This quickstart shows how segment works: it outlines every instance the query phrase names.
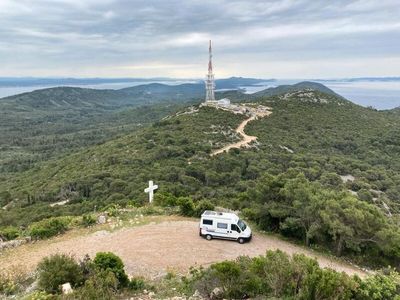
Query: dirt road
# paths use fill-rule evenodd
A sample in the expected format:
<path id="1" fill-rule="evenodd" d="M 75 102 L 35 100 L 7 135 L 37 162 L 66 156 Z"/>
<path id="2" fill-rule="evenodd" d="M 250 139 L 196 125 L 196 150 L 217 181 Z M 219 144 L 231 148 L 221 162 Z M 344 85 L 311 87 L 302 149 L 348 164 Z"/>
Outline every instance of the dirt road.
<path id="1" fill-rule="evenodd" d="M 198 233 L 198 222 L 182 220 L 180 221 L 165 221 L 158 224 L 152 224 L 125 228 L 111 232 L 103 230 L 90 233 L 58 237 L 47 241 L 40 241 L 34 244 L 27 244 L 6 252 L 0 253 L 0 268 L 9 269 L 15 266 L 23 266 L 29 270 L 34 270 L 37 264 L 43 257 L 57 253 L 70 253 L 81 259 L 86 253 L 93 257 L 98 251 L 110 251 L 115 253 L 123 259 L 128 273 L 132 275 L 140 275 L 151 278 L 163 275 L 170 270 L 180 273 L 186 273 L 190 266 L 207 265 L 220 261 L 234 259 L 241 255 L 255 256 L 264 254 L 266 250 L 281 249 L 289 254 L 302 253 L 308 256 L 317 258 L 321 267 L 328 267 L 351 274 L 357 274 L 362 277 L 367 274 L 358 268 L 313 252 L 271 236 L 255 233 L 252 242 L 242 245 L 236 242 L 217 240 L 208 241 L 200 237 Z"/>
<path id="2" fill-rule="evenodd" d="M 263 114 L 254 114 L 252 115 L 248 118 L 240 123 L 240 125 L 236 128 L 235 132 L 239 134 L 242 138 L 242 140 L 238 142 L 230 144 L 220 149 L 214 150 L 211 154 L 211 156 L 217 155 L 224 152 L 228 152 L 230 149 L 237 148 L 246 147 L 252 142 L 256 140 L 258 138 L 255 136 L 251 136 L 247 135 L 244 131 L 244 129 L 248 123 L 260 117 L 268 116 L 271 112 L 266 113 L 266 112 L 261 113 Z"/>

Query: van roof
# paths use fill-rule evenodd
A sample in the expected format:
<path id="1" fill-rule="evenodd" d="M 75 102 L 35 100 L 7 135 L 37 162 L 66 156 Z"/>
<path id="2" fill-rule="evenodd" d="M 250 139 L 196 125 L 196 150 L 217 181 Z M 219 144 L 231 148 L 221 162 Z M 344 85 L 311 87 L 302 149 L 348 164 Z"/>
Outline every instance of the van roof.
<path id="1" fill-rule="evenodd" d="M 205 210 L 201 216 L 202 217 L 208 217 L 217 218 L 230 219 L 235 221 L 236 223 L 239 219 L 239 218 L 236 214 L 232 213 L 223 212 L 219 212 L 207 210 L 206 211 Z"/>

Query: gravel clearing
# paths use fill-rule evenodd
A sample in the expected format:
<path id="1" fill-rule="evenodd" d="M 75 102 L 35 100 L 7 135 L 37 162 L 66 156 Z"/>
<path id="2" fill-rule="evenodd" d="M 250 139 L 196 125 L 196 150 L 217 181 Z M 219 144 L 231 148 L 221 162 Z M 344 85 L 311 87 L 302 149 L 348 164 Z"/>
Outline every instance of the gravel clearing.
<path id="1" fill-rule="evenodd" d="M 0 254 L 0 268 L 9 269 L 15 266 L 23 266 L 29 270 L 34 270 L 37 264 L 43 257 L 57 253 L 69 253 L 80 259 L 88 253 L 92 258 L 98 251 L 111 251 L 121 257 L 125 264 L 127 273 L 131 275 L 139 275 L 149 278 L 154 278 L 165 275 L 169 271 L 185 274 L 191 266 L 206 266 L 219 261 L 234 259 L 241 255 L 255 256 L 263 254 L 268 250 L 279 249 L 289 254 L 300 253 L 316 258 L 322 267 L 328 267 L 351 275 L 356 274 L 364 278 L 368 273 L 352 265 L 324 256 L 277 238 L 257 233 L 253 234 L 253 238 L 250 243 L 242 244 L 233 241 L 215 240 L 208 241 L 200 237 L 198 233 L 198 222 L 185 220 L 183 221 L 165 221 L 157 224 L 154 222 L 143 226 L 124 228 L 111 232 L 100 230 L 93 233 L 75 236 L 59 237 L 46 241 L 41 241 L 34 244 L 27 244 Z"/>

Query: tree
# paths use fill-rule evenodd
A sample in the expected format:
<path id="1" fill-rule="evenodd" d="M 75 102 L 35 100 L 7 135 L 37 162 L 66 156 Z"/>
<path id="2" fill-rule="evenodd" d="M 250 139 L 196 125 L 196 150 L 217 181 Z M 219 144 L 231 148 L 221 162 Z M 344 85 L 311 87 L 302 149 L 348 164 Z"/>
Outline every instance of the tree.
<path id="1" fill-rule="evenodd" d="M 320 195 L 318 187 L 314 184 L 311 184 L 302 173 L 294 179 L 287 182 L 281 192 L 290 206 L 292 207 L 291 212 L 291 216 L 284 221 L 282 225 L 283 227 L 297 225 L 301 228 L 304 233 L 305 244 L 309 247 L 310 239 L 316 235 L 321 226 L 321 223 L 317 213 L 323 205 L 323 202 Z"/>
<path id="2" fill-rule="evenodd" d="M 324 208 L 320 213 L 320 215 L 326 228 L 328 233 L 335 242 L 335 251 L 338 256 L 340 256 L 344 248 L 348 248 L 358 252 L 360 251 L 360 245 L 364 243 L 378 243 L 379 241 L 377 234 L 385 227 L 386 223 L 384 215 L 375 207 L 367 203 L 363 202 L 352 196 L 348 195 L 337 199 L 330 199 L 324 204 Z"/>

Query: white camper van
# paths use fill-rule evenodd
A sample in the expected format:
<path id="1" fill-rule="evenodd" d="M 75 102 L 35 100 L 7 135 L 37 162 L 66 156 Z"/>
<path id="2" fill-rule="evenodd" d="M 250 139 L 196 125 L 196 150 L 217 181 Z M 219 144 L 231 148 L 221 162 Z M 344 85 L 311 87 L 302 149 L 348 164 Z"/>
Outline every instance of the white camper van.
<path id="1" fill-rule="evenodd" d="M 200 225 L 200 236 L 205 237 L 208 241 L 214 238 L 223 239 L 235 240 L 242 244 L 247 241 L 250 241 L 252 237 L 252 233 L 250 228 L 244 221 L 240 220 L 238 216 L 234 213 L 230 213 L 210 211 L 206 210 L 201 216 Z"/>

